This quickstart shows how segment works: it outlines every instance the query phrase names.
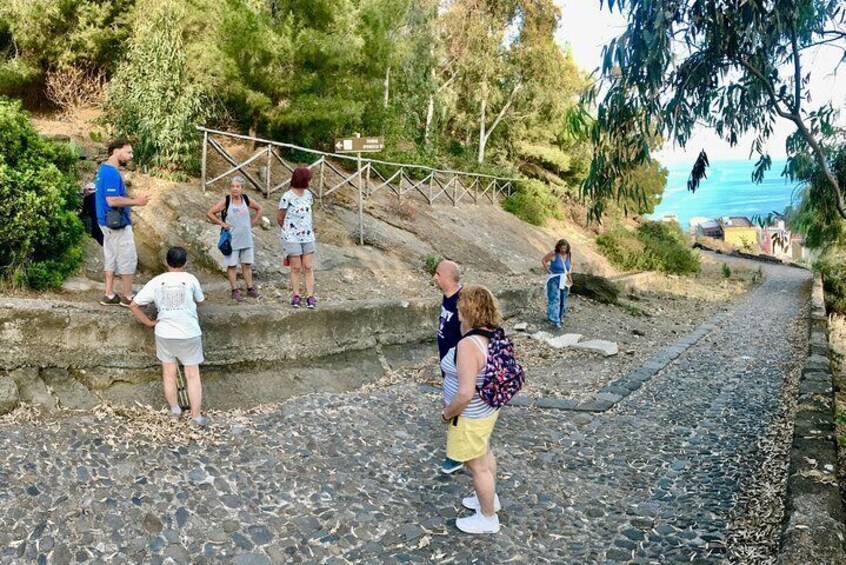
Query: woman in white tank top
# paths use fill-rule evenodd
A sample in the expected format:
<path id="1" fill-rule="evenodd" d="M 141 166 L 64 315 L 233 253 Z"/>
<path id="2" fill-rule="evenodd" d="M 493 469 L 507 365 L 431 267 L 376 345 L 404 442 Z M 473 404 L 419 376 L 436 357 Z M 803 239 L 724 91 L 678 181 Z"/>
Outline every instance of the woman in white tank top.
<path id="1" fill-rule="evenodd" d="M 472 475 L 475 492 L 472 496 L 463 499 L 462 503 L 467 509 L 476 510 L 474 515 L 456 520 L 456 526 L 463 532 L 477 534 L 499 532 L 499 522 L 497 514 L 499 503 L 495 490 L 496 460 L 489 446 L 489 440 L 498 416 L 498 410 L 487 405 L 480 397 L 476 388 L 484 383 L 489 340 L 486 334 L 501 326 L 501 317 L 496 299 L 487 288 L 480 286 L 464 286 L 458 302 L 458 311 L 464 336 L 455 348 L 451 349 L 440 363 L 444 374 L 444 407 L 440 416 L 447 427 L 447 456 L 451 459 L 462 462 Z"/>

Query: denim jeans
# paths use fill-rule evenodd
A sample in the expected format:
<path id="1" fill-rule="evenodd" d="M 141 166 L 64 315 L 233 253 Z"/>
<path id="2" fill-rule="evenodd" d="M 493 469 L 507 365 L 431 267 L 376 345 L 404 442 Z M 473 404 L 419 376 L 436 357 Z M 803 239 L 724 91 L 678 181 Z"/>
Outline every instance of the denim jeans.
<path id="1" fill-rule="evenodd" d="M 557 325 L 561 323 L 566 314 L 569 292 L 569 288 L 559 288 L 560 277 L 555 277 L 548 280 L 546 286 L 548 302 L 548 319 L 553 323 Z"/>

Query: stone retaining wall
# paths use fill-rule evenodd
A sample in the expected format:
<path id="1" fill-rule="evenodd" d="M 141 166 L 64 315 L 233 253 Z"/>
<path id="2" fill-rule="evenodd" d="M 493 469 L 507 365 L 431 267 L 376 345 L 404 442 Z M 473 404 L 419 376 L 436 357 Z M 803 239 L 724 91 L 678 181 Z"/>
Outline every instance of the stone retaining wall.
<path id="1" fill-rule="evenodd" d="M 817 275 L 814 282 L 810 328 L 810 344 L 808 357 L 802 370 L 787 489 L 786 520 L 778 563 L 783 565 L 830 564 L 846 564 L 846 514 L 837 477 L 837 447 L 835 434 L 833 381 L 828 346 L 828 327 L 821 277 Z"/>
<path id="2" fill-rule="evenodd" d="M 104 391 L 116 383 L 140 384 L 159 379 L 153 332 L 137 323 L 129 312 L 122 308 L 94 306 L 88 303 L 9 298 L 2 298 L 0 305 L 0 415 L 24 401 L 51 407 L 55 406 L 47 387 L 60 397 L 61 405 L 83 409 L 97 402 L 88 391 Z M 254 304 L 200 306 L 200 318 L 203 329 L 206 367 L 221 373 L 248 375 L 252 365 L 266 372 L 289 361 L 324 358 L 343 353 L 370 350 L 377 346 L 392 346 L 434 340 L 440 300 L 434 296 L 412 300 L 377 299 L 322 305 L 314 310 L 293 310 L 286 304 L 270 302 Z M 530 294 L 511 291 L 498 295 L 504 314 L 508 316 L 527 307 Z"/>
<path id="3" fill-rule="evenodd" d="M 286 305 L 200 306 L 200 315 L 207 361 L 214 365 L 230 365 L 248 362 L 272 362 L 286 359 L 323 356 L 343 351 L 364 349 L 380 343 L 390 344 L 431 338 L 433 324 L 437 316 L 437 300 L 368 300 L 324 306 L 314 310 L 293 310 Z M 0 338 L 5 346 L 0 353 L 0 368 L 12 369 L 24 366 L 134 369 L 156 366 L 153 332 L 137 323 L 127 309 L 96 307 L 82 303 L 13 299 L 0 302 Z"/>

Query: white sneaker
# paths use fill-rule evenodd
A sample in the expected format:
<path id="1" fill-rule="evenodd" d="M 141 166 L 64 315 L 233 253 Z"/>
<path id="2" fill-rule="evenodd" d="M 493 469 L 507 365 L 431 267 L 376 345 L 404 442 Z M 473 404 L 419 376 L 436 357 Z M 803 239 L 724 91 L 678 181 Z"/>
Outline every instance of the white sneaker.
<path id="1" fill-rule="evenodd" d="M 462 505 L 466 508 L 472 510 L 480 511 L 481 509 L 479 501 L 476 493 L 474 492 L 472 496 L 468 497 L 462 499 Z M 499 512 L 501 510 L 501 506 L 500 501 L 498 495 L 495 494 L 494 507 L 495 512 Z"/>
<path id="2" fill-rule="evenodd" d="M 191 426 L 196 427 L 205 427 L 209 424 L 210 420 L 206 416 L 200 415 L 199 416 L 191 418 L 190 422 Z"/>
<path id="3" fill-rule="evenodd" d="M 492 517 L 486 517 L 479 511 L 471 516 L 457 519 L 456 526 L 460 531 L 471 534 L 489 534 L 498 533 L 500 529 L 498 517 L 495 513 Z"/>

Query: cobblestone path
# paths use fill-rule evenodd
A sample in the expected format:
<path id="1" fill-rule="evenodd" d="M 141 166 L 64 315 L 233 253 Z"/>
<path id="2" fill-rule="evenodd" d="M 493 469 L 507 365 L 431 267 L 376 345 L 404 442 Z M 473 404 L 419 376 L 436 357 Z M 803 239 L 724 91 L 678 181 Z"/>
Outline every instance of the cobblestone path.
<path id="1" fill-rule="evenodd" d="M 453 519 L 464 514 L 459 499 L 471 491 L 468 475 L 440 476 L 436 469 L 444 453 L 438 398 L 409 383 L 367 393 L 320 394 L 292 400 L 278 408 L 241 417 L 221 416 L 202 442 L 170 443 L 157 432 L 145 432 L 133 418 L 117 414 L 64 416 L 59 419 L 0 425 L 0 563 L 316 563 L 494 563 L 719 562 L 726 557 L 728 523 L 768 454 L 759 447 L 779 409 L 779 394 L 805 346 L 809 273 L 794 269 L 766 266 L 767 280 L 720 320 L 716 329 L 616 407 L 602 414 L 519 408 L 506 408 L 495 431 L 494 446 L 499 458 L 502 532 L 497 538 L 464 536 L 454 528 Z"/>

